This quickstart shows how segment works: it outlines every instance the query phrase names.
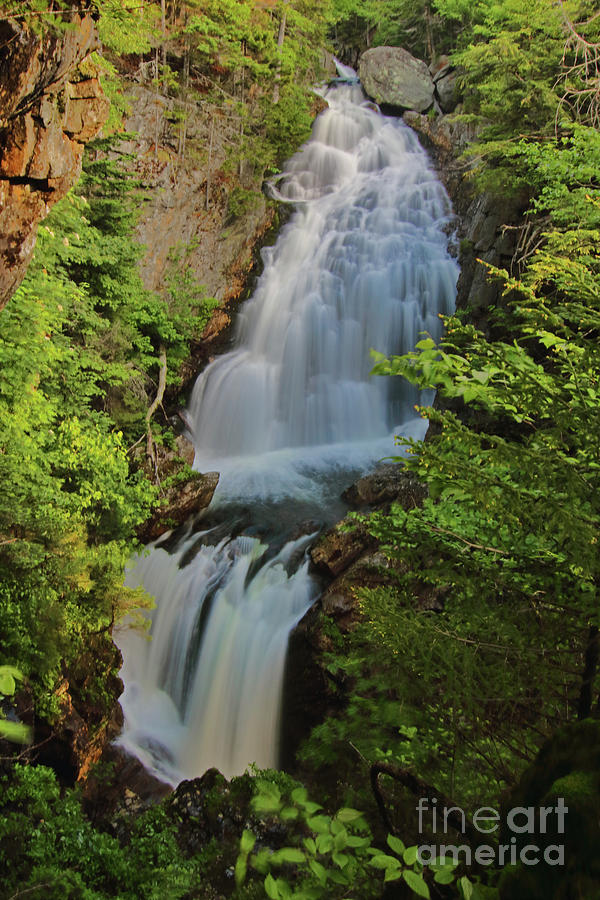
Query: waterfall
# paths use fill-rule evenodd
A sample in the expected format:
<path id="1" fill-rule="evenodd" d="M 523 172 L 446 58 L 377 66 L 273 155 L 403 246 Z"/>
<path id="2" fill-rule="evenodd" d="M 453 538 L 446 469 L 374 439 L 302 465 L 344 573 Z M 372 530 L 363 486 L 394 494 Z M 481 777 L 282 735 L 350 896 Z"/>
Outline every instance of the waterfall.
<path id="1" fill-rule="evenodd" d="M 458 266 L 448 255 L 445 227 L 451 219 L 449 201 L 414 133 L 399 120 L 382 116 L 355 82 L 323 90 L 328 107 L 315 121 L 312 136 L 270 186 L 273 196 L 295 207 L 275 246 L 263 251 L 264 270 L 254 294 L 239 314 L 233 350 L 212 362 L 198 378 L 189 404 L 196 450 L 195 469 L 220 471 L 221 479 L 204 530 L 190 534 L 173 549 L 154 546 L 132 566 L 127 583 L 144 586 L 157 600 L 150 617 L 151 638 L 124 628 L 117 637 L 124 656 L 122 705 L 126 722 L 120 742 L 158 776 L 173 783 L 215 766 L 228 776 L 242 772 L 250 762 L 264 767 L 277 765 L 282 684 L 288 635 L 319 593 L 309 572 L 306 551 L 320 523 L 333 521 L 343 511 L 338 498 L 341 488 L 380 457 L 393 453 L 394 433 L 422 437 L 425 423 L 413 413 L 419 394 L 398 379 L 369 378 L 371 348 L 393 355 L 413 348 L 422 331 L 440 337 L 440 315 L 453 311 Z"/>

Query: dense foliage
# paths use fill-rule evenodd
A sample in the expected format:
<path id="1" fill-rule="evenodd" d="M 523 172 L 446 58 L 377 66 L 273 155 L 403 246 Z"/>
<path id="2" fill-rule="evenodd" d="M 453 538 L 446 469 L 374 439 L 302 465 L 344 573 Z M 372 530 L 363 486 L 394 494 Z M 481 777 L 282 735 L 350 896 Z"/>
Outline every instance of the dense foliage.
<path id="1" fill-rule="evenodd" d="M 199 862 L 185 860 L 177 848 L 175 823 L 170 822 L 162 809 L 155 808 L 131 825 L 125 846 L 116 836 L 96 830 L 83 813 L 80 796 L 72 790 L 63 795 L 51 769 L 16 766 L 9 781 L 3 778 L 0 814 L 0 839 L 3 845 L 0 896 L 6 898 L 24 893 L 33 898 L 61 899 L 83 897 L 93 900 L 114 896 L 136 900 L 141 897 L 174 899 L 185 896 L 198 876 Z"/>
<path id="2" fill-rule="evenodd" d="M 127 449 L 144 433 L 146 410 L 157 378 L 159 349 L 165 347 L 167 360 L 174 373 L 206 319 L 207 309 L 201 290 L 191 296 L 176 290 L 166 300 L 144 288 L 137 265 L 142 251 L 132 240 L 137 189 L 118 161 L 110 161 L 101 142 L 89 158 L 79 191 L 57 205 L 40 230 L 34 260 L 23 283 L 2 314 L 0 399 L 2 430 L 0 468 L 5 487 L 0 508 L 1 628 L 5 661 L 19 666 L 40 696 L 53 686 L 64 660 L 68 663 L 81 653 L 90 633 L 103 630 L 141 598 L 122 587 L 122 571 L 134 544 L 134 528 L 146 518 L 157 494 L 142 472 L 133 468 Z"/>

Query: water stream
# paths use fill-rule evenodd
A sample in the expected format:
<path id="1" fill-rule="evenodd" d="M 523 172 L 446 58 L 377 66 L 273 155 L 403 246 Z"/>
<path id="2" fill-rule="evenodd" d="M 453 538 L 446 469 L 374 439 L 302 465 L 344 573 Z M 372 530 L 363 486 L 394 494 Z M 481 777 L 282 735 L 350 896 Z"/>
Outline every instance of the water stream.
<path id="1" fill-rule="evenodd" d="M 122 707 L 126 718 L 121 743 L 159 777 L 174 784 L 216 765 L 225 775 L 239 774 L 252 762 L 262 767 L 277 765 L 283 677 L 288 635 L 316 598 L 319 589 L 309 572 L 306 552 L 319 527 L 343 515 L 339 492 L 380 458 L 394 452 L 394 433 L 422 437 L 425 423 L 414 416 L 418 393 L 397 379 L 369 378 L 371 347 L 389 354 L 411 350 L 421 331 L 440 336 L 439 314 L 453 311 L 458 266 L 448 255 L 445 229 L 451 214 L 448 198 L 412 131 L 399 120 L 382 116 L 355 82 L 324 89 L 328 108 L 316 120 L 311 139 L 289 162 L 270 190 L 295 208 L 274 247 L 263 251 L 264 270 L 254 295 L 239 314 L 234 349 L 212 362 L 197 380 L 190 403 L 198 470 L 222 473 L 208 519 L 173 548 L 154 547 L 131 568 L 127 583 L 144 585 L 157 599 L 151 616 L 151 638 L 123 628 L 117 638 L 124 655 Z"/>

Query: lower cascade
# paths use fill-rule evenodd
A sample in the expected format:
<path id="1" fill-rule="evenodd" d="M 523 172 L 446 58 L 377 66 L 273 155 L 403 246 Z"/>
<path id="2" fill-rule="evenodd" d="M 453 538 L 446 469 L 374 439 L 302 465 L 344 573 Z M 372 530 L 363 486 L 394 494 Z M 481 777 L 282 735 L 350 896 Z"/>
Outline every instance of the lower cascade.
<path id="1" fill-rule="evenodd" d="M 271 185 L 272 195 L 295 207 L 275 246 L 263 251 L 264 270 L 254 295 L 239 315 L 234 349 L 211 363 L 198 379 L 189 405 L 196 451 L 195 469 L 220 471 L 221 479 L 208 515 L 176 545 L 154 546 L 131 566 L 127 583 L 144 586 L 156 599 L 149 635 L 123 627 L 116 638 L 124 657 L 122 705 L 125 721 L 120 743 L 158 777 L 173 784 L 216 766 L 227 777 L 242 773 L 251 762 L 262 768 L 277 766 L 282 692 L 288 636 L 320 592 L 308 569 L 307 550 L 320 528 L 343 515 L 339 492 L 376 460 L 394 452 L 393 434 L 422 438 L 425 424 L 413 411 L 419 394 L 398 379 L 370 378 L 371 348 L 390 355 L 412 350 L 422 331 L 440 337 L 440 315 L 453 311 L 458 268 L 448 254 L 446 231 L 451 218 L 450 203 L 414 133 L 399 120 L 383 116 L 355 83 L 344 83 L 322 91 L 329 107 L 316 119 L 312 136 Z"/>

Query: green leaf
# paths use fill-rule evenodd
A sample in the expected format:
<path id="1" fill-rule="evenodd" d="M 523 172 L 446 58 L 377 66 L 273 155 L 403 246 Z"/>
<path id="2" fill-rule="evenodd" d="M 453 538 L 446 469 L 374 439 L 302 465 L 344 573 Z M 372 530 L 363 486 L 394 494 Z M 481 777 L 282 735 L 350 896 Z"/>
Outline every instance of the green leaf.
<path id="1" fill-rule="evenodd" d="M 299 814 L 298 810 L 294 807 L 284 807 L 279 814 L 279 817 L 284 821 L 289 821 L 294 820 L 298 818 Z"/>
<path id="2" fill-rule="evenodd" d="M 536 334 L 541 343 L 547 348 L 553 347 L 558 344 L 564 343 L 564 339 L 546 331 L 540 331 Z"/>
<path id="3" fill-rule="evenodd" d="M 403 854 L 403 859 L 406 865 L 412 866 L 417 861 L 418 855 L 418 846 L 412 846 L 407 848 L 406 848 Z"/>
<path id="4" fill-rule="evenodd" d="M 317 846 L 314 839 L 311 837 L 305 838 L 303 842 L 308 851 L 313 855 L 316 855 L 317 850 Z"/>
<path id="5" fill-rule="evenodd" d="M 355 809 L 351 808 L 342 808 L 336 813 L 335 818 L 341 822 L 345 823 L 349 823 L 361 818 L 362 814 L 361 812 Z"/>
<path id="6" fill-rule="evenodd" d="M 7 696 L 11 696 L 14 694 L 16 685 L 14 677 L 8 672 L 4 672 L 0 671 L 0 694 Z"/>
<path id="7" fill-rule="evenodd" d="M 333 839 L 332 835 L 328 833 L 318 835 L 316 842 L 317 849 L 320 854 L 324 854 L 330 852 L 333 847 Z"/>
<path id="8" fill-rule="evenodd" d="M 273 853 L 271 859 L 273 863 L 278 864 L 284 863 L 297 864 L 304 863 L 306 858 L 304 852 L 297 848 L 291 847 L 285 847 Z"/>
<path id="9" fill-rule="evenodd" d="M 419 875 L 411 870 L 404 870 L 402 876 L 405 882 L 414 893 L 421 897 L 430 899 L 430 892 L 428 887 L 421 875 Z"/>
<path id="10" fill-rule="evenodd" d="M 263 848 L 252 856 L 251 860 L 251 864 L 254 869 L 261 874 L 264 875 L 268 872 L 271 858 L 271 852 L 268 848 Z"/>
<path id="11" fill-rule="evenodd" d="M 461 896 L 465 900 L 471 900 L 473 893 L 473 885 L 465 875 L 459 879 L 458 884 Z"/>
<path id="12" fill-rule="evenodd" d="M 392 869 L 391 867 L 385 870 L 384 878 L 384 882 L 394 881 L 400 879 L 402 876 L 402 870 L 400 865 L 397 870 Z"/>
<path id="13" fill-rule="evenodd" d="M 268 874 L 264 882 L 265 891 L 270 900 L 280 900 L 281 896 L 278 886 L 276 881 L 271 874 Z"/>
<path id="14" fill-rule="evenodd" d="M 307 791 L 305 787 L 298 787 L 293 790 L 291 794 L 291 800 L 295 803 L 303 806 L 306 801 L 307 801 L 308 797 Z"/>
<path id="15" fill-rule="evenodd" d="M 330 831 L 331 820 L 327 817 L 322 815 L 320 816 L 314 816 L 307 819 L 307 826 L 313 831 L 317 833 L 328 834 Z"/>
<path id="16" fill-rule="evenodd" d="M 371 842 L 371 839 L 367 837 L 362 837 L 355 835 L 349 834 L 347 838 L 347 846 L 354 848 L 364 848 L 370 846 Z"/>
<path id="17" fill-rule="evenodd" d="M 348 846 L 348 832 L 344 829 L 335 835 L 334 842 L 334 848 L 338 851 L 343 849 Z"/>
<path id="18" fill-rule="evenodd" d="M 288 900 L 288 898 L 292 898 L 293 894 L 292 890 L 288 882 L 282 878 L 276 879 L 276 884 L 281 896 L 282 900 Z"/>
<path id="19" fill-rule="evenodd" d="M 397 868 L 400 864 L 397 858 L 384 854 L 379 854 L 373 857 L 368 863 L 376 868 Z"/>
<path id="20" fill-rule="evenodd" d="M 24 724 L 5 720 L 0 718 L 0 737 L 15 743 L 29 743 L 32 739 L 32 729 Z"/>
<path id="21" fill-rule="evenodd" d="M 251 830 L 245 829 L 242 834 L 240 842 L 240 846 L 242 853 L 248 854 L 252 850 L 254 846 L 256 841 L 256 837 Z"/>
<path id="22" fill-rule="evenodd" d="M 237 860 L 235 865 L 234 874 L 236 886 L 239 888 L 244 884 L 246 878 L 247 870 L 247 856 L 240 855 Z"/>
<path id="23" fill-rule="evenodd" d="M 337 864 L 341 870 L 347 865 L 349 860 L 349 855 L 334 851 L 332 854 L 332 860 Z"/>
<path id="24" fill-rule="evenodd" d="M 23 676 L 21 671 L 17 667 L 10 665 L 3 664 L 5 665 L 0 665 L 0 677 L 6 674 L 11 675 L 14 679 L 18 681 L 23 680 Z"/>
<path id="25" fill-rule="evenodd" d="M 387 843 L 390 848 L 396 853 L 400 856 L 405 852 L 405 846 L 401 839 L 393 835 L 387 835 Z"/>
<path id="26" fill-rule="evenodd" d="M 307 815 L 312 815 L 323 807 L 321 805 L 315 802 L 311 801 L 307 801 L 302 805 Z"/>
<path id="27" fill-rule="evenodd" d="M 279 811 L 283 805 L 281 801 L 276 799 L 273 795 L 263 795 L 261 794 L 252 799 L 252 808 L 257 812 L 270 812 L 274 813 Z"/>
<path id="28" fill-rule="evenodd" d="M 325 885 L 327 878 L 327 871 L 323 865 L 315 859 L 311 859 L 309 862 L 309 867 L 313 873 L 317 878 L 320 884 Z"/>

